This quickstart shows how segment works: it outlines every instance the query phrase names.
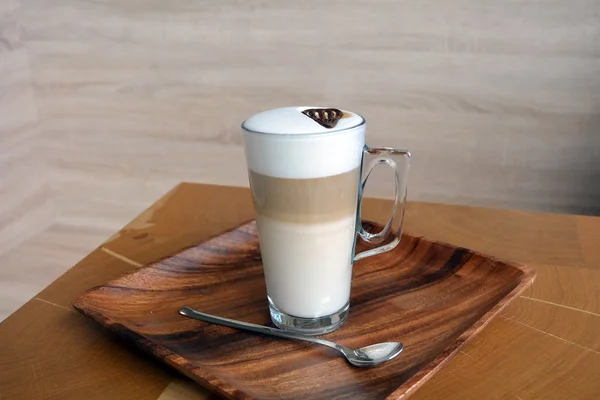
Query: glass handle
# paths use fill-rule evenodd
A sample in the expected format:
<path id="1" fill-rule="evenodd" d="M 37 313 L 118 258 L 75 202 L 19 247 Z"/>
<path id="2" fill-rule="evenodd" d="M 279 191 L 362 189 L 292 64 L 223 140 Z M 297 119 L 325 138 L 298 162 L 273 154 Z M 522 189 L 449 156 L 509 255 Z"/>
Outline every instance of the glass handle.
<path id="1" fill-rule="evenodd" d="M 397 246 L 401 238 L 407 192 L 407 179 L 410 159 L 411 155 L 408 150 L 383 147 L 375 148 L 370 148 L 365 146 L 363 157 L 367 154 L 378 156 L 370 163 L 365 177 L 359 187 L 357 230 L 361 239 L 370 244 L 379 244 L 383 242 L 388 238 L 390 234 L 394 234 L 395 238 L 387 244 L 361 252 L 354 257 L 354 261 L 385 252 L 390 250 Z M 394 170 L 395 182 L 395 198 L 391 216 L 381 232 L 377 233 L 370 233 L 365 230 L 362 224 L 361 214 L 362 206 L 362 199 L 365 186 L 370 175 L 374 168 L 382 163 L 389 166 Z M 401 158 L 406 161 L 406 167 L 399 166 L 395 160 Z"/>

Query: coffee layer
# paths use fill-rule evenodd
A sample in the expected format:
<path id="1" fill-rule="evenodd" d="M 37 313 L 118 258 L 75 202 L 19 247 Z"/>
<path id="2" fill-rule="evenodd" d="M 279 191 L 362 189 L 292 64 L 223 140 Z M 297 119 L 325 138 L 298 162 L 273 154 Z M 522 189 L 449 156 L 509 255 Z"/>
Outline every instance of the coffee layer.
<path id="1" fill-rule="evenodd" d="M 307 179 L 293 179 L 279 178 L 267 176 L 251 171 L 249 173 L 254 202 L 255 212 L 262 216 L 295 223 L 308 223 L 312 224 L 322 222 L 333 221 L 345 218 L 356 213 L 360 168 L 356 168 L 350 171 L 340 174 L 326 177 Z"/>

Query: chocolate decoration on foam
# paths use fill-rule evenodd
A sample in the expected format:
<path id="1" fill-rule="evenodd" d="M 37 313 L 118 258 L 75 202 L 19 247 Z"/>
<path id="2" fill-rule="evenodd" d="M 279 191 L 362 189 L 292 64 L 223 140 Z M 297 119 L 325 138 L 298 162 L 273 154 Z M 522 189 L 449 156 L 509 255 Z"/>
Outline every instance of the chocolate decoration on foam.
<path id="1" fill-rule="evenodd" d="M 302 111 L 302 115 L 303 114 L 309 117 L 318 123 L 322 126 L 330 129 L 335 127 L 338 121 L 342 118 L 343 114 L 341 110 L 333 108 L 326 108 L 324 109 L 309 109 Z"/>

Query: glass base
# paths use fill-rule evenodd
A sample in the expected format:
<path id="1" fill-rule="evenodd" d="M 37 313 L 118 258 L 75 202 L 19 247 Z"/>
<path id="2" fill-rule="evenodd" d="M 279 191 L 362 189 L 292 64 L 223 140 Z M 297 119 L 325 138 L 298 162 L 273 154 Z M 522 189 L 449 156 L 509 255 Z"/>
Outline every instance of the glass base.
<path id="1" fill-rule="evenodd" d="M 306 335 L 320 335 L 332 332 L 342 326 L 346 320 L 349 312 L 349 302 L 337 312 L 327 316 L 308 318 L 291 316 L 279 310 L 274 304 L 270 297 L 268 297 L 271 318 L 274 324 L 280 329 L 294 332 Z"/>

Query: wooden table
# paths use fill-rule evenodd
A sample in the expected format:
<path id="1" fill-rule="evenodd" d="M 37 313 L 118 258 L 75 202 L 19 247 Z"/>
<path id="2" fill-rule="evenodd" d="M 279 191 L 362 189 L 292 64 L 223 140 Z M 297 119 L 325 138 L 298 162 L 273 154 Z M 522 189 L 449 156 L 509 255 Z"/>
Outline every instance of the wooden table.
<path id="1" fill-rule="evenodd" d="M 411 397 L 411 399 L 600 399 L 600 218 L 417 203 L 408 203 L 406 231 L 532 265 L 538 273 L 536 282 L 495 319 L 445 367 Z M 127 346 L 99 325 L 74 311 L 70 305 L 71 300 L 83 291 L 185 247 L 195 244 L 254 217 L 248 189 L 190 184 L 180 184 L 25 305 L 0 325 L 0 399 L 212 399 L 208 392 L 142 353 Z M 370 199 L 364 203 L 363 217 L 380 221 L 385 220 L 390 210 L 390 201 Z"/>

